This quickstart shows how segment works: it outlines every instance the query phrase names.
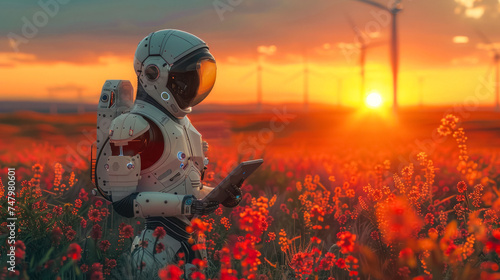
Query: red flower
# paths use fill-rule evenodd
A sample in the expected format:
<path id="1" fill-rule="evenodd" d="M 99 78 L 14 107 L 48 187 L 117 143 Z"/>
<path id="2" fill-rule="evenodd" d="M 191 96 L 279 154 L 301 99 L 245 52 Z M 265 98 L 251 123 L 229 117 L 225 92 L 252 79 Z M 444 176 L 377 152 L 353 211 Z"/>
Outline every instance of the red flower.
<path id="1" fill-rule="evenodd" d="M 68 231 L 67 229 L 66 235 L 65 233 L 67 239 L 70 241 L 72 241 L 76 235 L 76 231 L 72 230 L 74 229 L 69 229 Z"/>
<path id="2" fill-rule="evenodd" d="M 84 201 L 88 201 L 88 193 L 82 188 L 79 193 L 79 199 L 83 200 Z"/>
<path id="3" fill-rule="evenodd" d="M 341 225 L 345 224 L 347 222 L 347 218 L 346 215 L 342 215 L 337 218 L 339 219 L 337 219 L 340 224 Z"/>
<path id="4" fill-rule="evenodd" d="M 95 224 L 92 229 L 90 235 L 92 238 L 96 240 L 101 238 L 102 237 L 102 233 L 101 226 L 99 224 Z"/>
<path id="5" fill-rule="evenodd" d="M 87 224 L 87 221 L 86 220 L 82 218 L 80 223 L 82 228 L 86 228 Z"/>
<path id="6" fill-rule="evenodd" d="M 86 264 L 82 264 L 80 267 L 81 272 L 86 273 L 88 270 L 88 265 Z"/>
<path id="7" fill-rule="evenodd" d="M 57 216 L 61 215 L 63 212 L 63 211 L 62 207 L 58 206 L 56 206 L 53 208 L 53 212 L 56 213 Z"/>
<path id="8" fill-rule="evenodd" d="M 108 240 L 102 240 L 99 245 L 100 250 L 102 250 L 104 252 L 108 250 L 111 244 L 110 243 Z"/>
<path id="9" fill-rule="evenodd" d="M 104 280 L 102 271 L 103 267 L 102 264 L 98 263 L 94 263 L 92 266 L 91 271 L 92 271 L 91 276 L 91 280 Z"/>
<path id="10" fill-rule="evenodd" d="M 427 213 L 425 217 L 425 220 L 426 224 L 431 225 L 435 224 L 434 223 L 434 218 L 435 218 L 433 214 L 431 213 Z"/>
<path id="11" fill-rule="evenodd" d="M 321 260 L 318 268 L 321 270 L 330 270 L 334 264 L 336 259 L 335 254 L 328 252 L 327 252 L 324 257 Z"/>
<path id="12" fill-rule="evenodd" d="M 96 207 L 99 208 L 103 205 L 103 202 L 101 200 L 97 200 L 95 204 Z"/>
<path id="13" fill-rule="evenodd" d="M 80 199 L 76 199 L 75 202 L 75 206 L 76 208 L 80 208 L 82 205 L 82 200 Z"/>
<path id="14" fill-rule="evenodd" d="M 132 226 L 130 225 L 124 225 L 120 231 L 120 235 L 121 235 L 125 238 L 131 238 L 133 236 L 134 232 L 134 230 Z"/>
<path id="15" fill-rule="evenodd" d="M 467 190 L 467 186 L 465 182 L 463 181 L 462 181 L 458 183 L 457 186 L 458 191 L 461 193 L 465 192 Z"/>
<path id="16" fill-rule="evenodd" d="M 402 197 L 396 197 L 390 201 L 383 201 L 376 212 L 377 220 L 384 222 L 380 224 L 380 228 L 382 235 L 386 242 L 392 242 L 396 240 L 405 240 L 412 235 L 415 231 L 421 229 L 422 221 L 411 206 L 406 198 Z"/>
<path id="17" fill-rule="evenodd" d="M 51 233 L 52 235 L 52 242 L 56 244 L 60 244 L 59 243 L 63 235 L 63 233 L 60 227 L 57 227 L 53 229 Z"/>
<path id="18" fill-rule="evenodd" d="M 103 265 L 99 263 L 94 263 L 92 266 L 92 271 L 102 271 L 103 267 Z"/>
<path id="19" fill-rule="evenodd" d="M 406 259 L 410 258 L 414 256 L 413 250 L 412 249 L 407 247 L 400 251 L 399 256 L 400 259 Z"/>
<path id="20" fill-rule="evenodd" d="M 344 259 L 343 258 L 339 258 L 336 263 L 336 264 L 339 268 L 343 269 L 347 268 L 347 266 Z"/>
<path id="21" fill-rule="evenodd" d="M 348 231 L 345 231 L 340 234 L 340 239 L 337 243 L 337 245 L 341 248 L 341 252 L 344 254 L 354 251 L 354 243 L 356 239 L 356 235 L 354 235 Z"/>
<path id="22" fill-rule="evenodd" d="M 156 246 L 156 253 L 160 253 L 164 251 L 165 249 L 165 245 L 161 242 L 159 242 Z"/>
<path id="23" fill-rule="evenodd" d="M 485 251 L 489 253 L 490 252 L 495 252 L 499 257 L 500 255 L 500 229 L 495 229 L 494 231 L 493 229 L 492 235 L 488 240 L 485 245 Z"/>
<path id="24" fill-rule="evenodd" d="M 207 262 L 203 260 L 196 258 L 194 260 L 193 258 L 192 264 L 198 266 L 196 267 L 200 270 L 202 270 L 207 267 Z"/>
<path id="25" fill-rule="evenodd" d="M 106 268 L 107 267 L 111 269 L 114 269 L 112 268 L 116 267 L 117 263 L 115 259 L 110 259 L 106 258 L 105 261 Z"/>
<path id="26" fill-rule="evenodd" d="M 308 275 L 312 273 L 312 268 L 314 264 L 314 261 L 311 253 L 299 252 L 294 255 L 291 262 L 290 263 L 290 267 L 295 271 L 296 275 L 302 278 L 302 275 Z"/>
<path id="27" fill-rule="evenodd" d="M 88 215 L 89 219 L 90 220 L 96 223 L 101 221 L 101 212 L 97 209 L 92 209 L 88 211 Z"/>
<path id="28" fill-rule="evenodd" d="M 15 258 L 20 259 L 24 259 L 25 257 L 25 253 L 26 247 L 23 241 L 19 240 L 17 242 L 16 240 L 14 247 L 15 245 L 16 250 L 15 251 Z"/>
<path id="29" fill-rule="evenodd" d="M 207 230 L 207 226 L 206 225 L 201 219 L 196 218 L 191 221 L 191 225 L 193 232 L 202 233 L 203 233 Z"/>
<path id="30" fill-rule="evenodd" d="M 290 213 L 289 208 L 288 210 L 286 203 L 285 205 L 284 203 L 280 205 L 280 207 L 281 211 L 286 212 L 284 213 L 288 214 Z"/>
<path id="31" fill-rule="evenodd" d="M 158 239 L 162 239 L 166 234 L 166 232 L 164 228 L 160 226 L 158 226 L 154 231 L 152 235 Z"/>
<path id="32" fill-rule="evenodd" d="M 92 272 L 90 280 L 104 280 L 102 271 L 95 271 L 93 272 Z"/>
<path id="33" fill-rule="evenodd" d="M 181 269 L 178 266 L 174 265 L 169 265 L 165 268 L 163 268 L 159 270 L 158 274 L 161 280 L 180 280 L 183 273 Z"/>
<path id="34" fill-rule="evenodd" d="M 190 279 L 197 280 L 204 280 L 206 279 L 205 275 L 198 271 L 195 271 L 197 272 L 193 272 L 190 276 Z"/>
<path id="35" fill-rule="evenodd" d="M 107 217 L 109 214 L 109 210 L 106 208 L 101 208 L 100 211 L 101 216 L 103 217 Z"/>
<path id="36" fill-rule="evenodd" d="M 82 250 L 79 244 L 75 243 L 73 243 L 69 245 L 67 252 L 67 257 L 71 259 L 76 262 L 80 260 L 82 256 L 81 254 Z M 83 269 L 82 270 L 83 272 Z"/>

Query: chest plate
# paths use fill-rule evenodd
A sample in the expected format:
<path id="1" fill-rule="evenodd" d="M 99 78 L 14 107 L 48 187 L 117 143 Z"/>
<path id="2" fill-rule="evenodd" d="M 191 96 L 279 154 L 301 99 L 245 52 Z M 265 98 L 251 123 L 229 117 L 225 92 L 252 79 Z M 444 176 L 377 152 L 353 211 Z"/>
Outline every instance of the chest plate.
<path id="1" fill-rule="evenodd" d="M 189 119 L 185 117 L 179 120 L 175 120 L 168 116 L 152 105 L 143 101 L 137 100 L 130 113 L 138 114 L 153 122 L 160 128 L 164 141 L 164 146 L 163 153 L 157 162 L 146 169 L 141 171 L 141 178 L 139 182 L 137 192 L 150 191 L 154 191 L 177 194 L 186 194 L 193 195 L 200 199 L 201 179 L 201 173 L 204 168 L 204 161 L 205 157 L 203 152 L 201 135 L 192 125 Z"/>

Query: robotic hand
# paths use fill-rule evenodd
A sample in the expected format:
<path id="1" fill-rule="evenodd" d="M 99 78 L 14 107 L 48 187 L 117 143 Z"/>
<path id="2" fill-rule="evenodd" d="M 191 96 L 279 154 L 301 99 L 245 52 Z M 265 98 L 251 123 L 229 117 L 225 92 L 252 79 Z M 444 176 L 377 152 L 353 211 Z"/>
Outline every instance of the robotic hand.
<path id="1" fill-rule="evenodd" d="M 231 187 L 225 190 L 229 197 L 222 202 L 222 205 L 226 207 L 231 208 L 235 207 L 241 202 L 242 198 L 241 183 L 237 184 L 239 185 L 232 184 Z"/>
<path id="2" fill-rule="evenodd" d="M 211 214 L 212 213 L 219 207 L 219 202 L 215 201 L 204 202 L 201 200 L 196 199 L 192 202 L 191 209 L 191 214 L 202 216 Z"/>

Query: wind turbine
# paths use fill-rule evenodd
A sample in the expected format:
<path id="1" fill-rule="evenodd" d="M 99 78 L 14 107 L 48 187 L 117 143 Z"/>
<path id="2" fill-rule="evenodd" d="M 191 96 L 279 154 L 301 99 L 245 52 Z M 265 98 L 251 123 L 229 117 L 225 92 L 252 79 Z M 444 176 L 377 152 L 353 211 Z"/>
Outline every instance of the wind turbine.
<path id="1" fill-rule="evenodd" d="M 77 112 L 78 114 L 82 114 L 85 113 L 85 107 L 83 101 L 83 88 L 79 87 L 81 88 L 76 88 L 77 94 Z"/>
<path id="2" fill-rule="evenodd" d="M 303 112 L 307 112 L 309 108 L 309 79 L 310 74 L 318 74 L 313 71 L 309 67 L 307 58 L 306 54 L 304 54 L 302 59 L 303 65 L 301 70 L 293 74 L 285 80 L 284 79 L 283 84 L 287 84 L 293 81 L 295 81 L 301 76 L 302 76 L 303 84 Z"/>
<path id="3" fill-rule="evenodd" d="M 419 89 L 419 106 L 422 107 L 423 107 L 423 103 L 424 103 L 423 99 L 424 93 L 424 83 L 425 79 L 424 76 L 420 76 L 418 79 Z"/>
<path id="4" fill-rule="evenodd" d="M 370 0 L 353 0 L 356 1 L 361 2 L 372 6 L 386 11 L 390 13 L 392 22 L 391 35 L 391 46 L 390 50 L 391 60 L 391 64 L 393 80 L 393 107 L 394 111 L 397 111 L 398 107 L 397 97 L 398 87 L 399 56 L 398 34 L 397 31 L 397 17 L 398 13 L 402 11 L 401 4 L 402 0 L 395 0 L 391 7 L 387 7 L 377 2 Z"/>
<path id="5" fill-rule="evenodd" d="M 84 112 L 83 97 L 83 92 L 85 89 L 85 87 L 75 84 L 65 84 L 67 85 L 48 87 L 47 90 L 47 96 L 51 102 L 55 102 L 57 98 L 64 94 L 64 96 L 69 96 L 69 93 L 73 92 L 77 99 L 77 112 L 80 114 Z M 57 103 L 52 103 L 50 107 L 50 114 L 57 114 L 58 110 Z"/>
<path id="6" fill-rule="evenodd" d="M 496 110 L 500 110 L 500 48 L 488 38 L 485 34 L 478 30 L 476 30 L 476 31 L 487 46 L 490 46 L 490 48 L 486 48 L 488 51 L 488 49 L 493 52 L 493 59 L 492 63 L 494 66 L 496 70 L 495 77 L 495 98 Z"/>
<path id="7" fill-rule="evenodd" d="M 256 110 L 260 112 L 263 108 L 263 81 L 262 83 L 263 72 L 267 72 L 269 73 L 276 74 L 276 71 L 273 70 L 268 67 L 263 67 L 262 61 L 259 56 L 257 61 L 256 68 L 254 68 L 247 74 L 246 74 L 239 79 L 240 83 L 245 81 L 251 78 L 255 75 L 256 77 L 256 99 Z"/>
<path id="8" fill-rule="evenodd" d="M 262 64 L 260 59 L 258 60 L 257 69 L 257 111 L 261 112 L 262 110 Z"/>
<path id="9" fill-rule="evenodd" d="M 49 113 L 53 115 L 57 114 L 57 103 L 54 103 L 55 99 L 55 93 L 53 89 L 48 89 L 48 99 L 51 103 L 49 109 Z"/>
<path id="10" fill-rule="evenodd" d="M 308 55 L 304 54 L 303 61 L 304 65 L 303 72 L 303 100 L 304 110 L 306 113 L 309 109 L 309 69 L 307 60 L 307 56 Z"/>
<path id="11" fill-rule="evenodd" d="M 360 73 L 361 79 L 360 100 L 361 105 L 364 100 L 366 92 L 366 54 L 368 49 L 377 46 L 381 44 L 381 42 L 371 43 L 371 38 L 369 34 L 365 34 L 356 26 L 351 18 L 347 15 L 347 19 L 352 29 L 356 35 L 356 37 L 359 42 L 359 53 L 360 51 L 359 59 Z"/>
<path id="12" fill-rule="evenodd" d="M 337 78 L 337 106 L 340 107 L 342 106 L 341 100 L 342 90 L 343 78 Z"/>
<path id="13" fill-rule="evenodd" d="M 322 73 L 317 73 L 319 72 L 315 71 L 309 67 L 307 52 L 305 51 L 304 51 L 302 59 L 303 65 L 302 70 L 293 74 L 285 80 L 284 79 L 283 83 L 289 83 L 289 82 L 297 80 L 301 75 L 303 79 L 303 111 L 306 112 L 309 110 L 309 98 L 310 94 L 309 85 L 310 75 L 318 77 L 324 76 Z"/>

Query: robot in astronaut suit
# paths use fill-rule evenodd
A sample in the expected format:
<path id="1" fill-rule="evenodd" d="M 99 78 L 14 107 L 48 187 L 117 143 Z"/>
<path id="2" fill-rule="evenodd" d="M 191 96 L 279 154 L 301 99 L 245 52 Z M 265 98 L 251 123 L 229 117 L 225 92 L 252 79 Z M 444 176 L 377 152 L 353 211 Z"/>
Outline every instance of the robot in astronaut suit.
<path id="1" fill-rule="evenodd" d="M 102 196 L 111 201 L 115 211 L 124 217 L 140 217 L 146 219 L 146 227 L 135 239 L 132 246 L 132 267 L 140 278 L 157 276 L 158 269 L 170 263 L 175 263 L 178 253 L 184 252 L 187 272 L 193 259 L 206 257 L 206 251 L 193 252 L 188 241 L 192 235 L 185 230 L 193 216 L 210 214 L 218 208 L 220 201 L 200 201 L 212 190 L 201 183 L 208 161 L 205 156 L 208 146 L 186 115 L 209 94 L 214 84 L 216 75 L 216 64 L 205 43 L 194 35 L 178 30 L 161 30 L 150 34 L 140 42 L 135 53 L 134 68 L 138 78 L 138 86 L 135 103 L 132 97 L 133 88 L 129 81 L 119 80 L 107 80 L 103 87 L 98 108 L 96 159 L 93 163 L 93 178 L 97 190 Z M 241 199 L 240 186 L 234 185 L 228 189 L 228 198 L 221 203 L 227 207 L 237 206 Z M 158 226 L 165 228 L 167 235 L 159 240 L 167 248 L 160 253 L 155 252 L 156 237 L 152 234 Z"/>

